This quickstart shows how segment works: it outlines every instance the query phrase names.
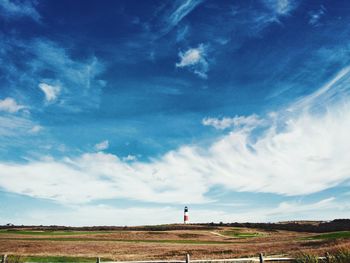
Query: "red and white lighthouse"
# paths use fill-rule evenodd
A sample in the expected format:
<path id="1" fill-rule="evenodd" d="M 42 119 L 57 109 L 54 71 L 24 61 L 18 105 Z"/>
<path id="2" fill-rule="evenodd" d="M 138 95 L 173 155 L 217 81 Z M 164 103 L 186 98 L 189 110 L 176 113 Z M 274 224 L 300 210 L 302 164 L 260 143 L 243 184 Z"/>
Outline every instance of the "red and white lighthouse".
<path id="1" fill-rule="evenodd" d="M 185 206 L 184 211 L 184 224 L 188 224 L 189 222 L 188 208 L 189 207 Z"/>

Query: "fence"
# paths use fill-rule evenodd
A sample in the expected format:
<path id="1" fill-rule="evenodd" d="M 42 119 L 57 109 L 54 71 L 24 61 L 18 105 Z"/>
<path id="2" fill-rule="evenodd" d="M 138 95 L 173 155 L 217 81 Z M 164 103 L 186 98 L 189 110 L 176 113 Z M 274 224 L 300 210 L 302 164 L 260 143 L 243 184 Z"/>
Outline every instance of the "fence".
<path id="1" fill-rule="evenodd" d="M 190 258 L 189 254 L 186 255 L 185 260 L 167 260 L 145 261 L 102 261 L 99 257 L 96 259 L 96 263 L 252 263 L 259 262 L 257 263 L 274 262 L 287 262 L 292 263 L 290 262 L 295 262 L 295 258 L 284 258 L 264 257 L 262 253 L 261 254 L 260 252 L 259 257 L 251 258 L 247 258 L 225 259 L 212 259 L 194 260 L 190 260 Z M 1 259 L 1 263 L 7 263 L 7 255 L 3 255 Z M 317 259 L 322 260 L 325 262 L 329 262 L 329 260 L 327 256 L 325 257 L 320 257 Z"/>

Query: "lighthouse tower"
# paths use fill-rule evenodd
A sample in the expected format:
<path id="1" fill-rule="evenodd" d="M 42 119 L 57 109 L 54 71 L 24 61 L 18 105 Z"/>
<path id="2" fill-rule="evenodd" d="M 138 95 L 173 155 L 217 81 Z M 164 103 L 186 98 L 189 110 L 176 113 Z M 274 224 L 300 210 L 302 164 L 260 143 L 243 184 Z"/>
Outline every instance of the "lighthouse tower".
<path id="1" fill-rule="evenodd" d="M 188 208 L 189 207 L 185 206 L 184 211 L 184 224 L 188 224 L 189 223 Z"/>

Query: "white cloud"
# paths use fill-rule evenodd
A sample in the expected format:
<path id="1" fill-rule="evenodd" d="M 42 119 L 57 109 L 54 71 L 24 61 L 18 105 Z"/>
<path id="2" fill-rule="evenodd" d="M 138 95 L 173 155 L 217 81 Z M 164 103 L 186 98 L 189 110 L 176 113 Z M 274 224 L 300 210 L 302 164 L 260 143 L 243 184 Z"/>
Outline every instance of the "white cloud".
<path id="1" fill-rule="evenodd" d="M 199 203 L 205 202 L 203 195 L 206 190 L 204 182 L 200 175 L 194 174 L 189 177 L 187 163 L 178 163 L 177 153 L 170 153 L 162 159 L 150 164 L 139 162 L 125 163 L 116 156 L 100 152 L 93 154 L 86 154 L 74 159 L 66 158 L 62 160 L 41 160 L 24 164 L 0 163 L 0 186 L 9 191 L 34 197 L 51 199 L 64 203 L 82 203 L 100 199 L 117 198 L 125 198 L 163 203 L 175 202 L 186 203 L 184 202 Z M 187 158 L 190 156 L 184 156 L 180 158 Z M 180 165 L 174 169 L 176 164 Z"/>
<path id="2" fill-rule="evenodd" d="M 161 203 L 203 203 L 212 201 L 207 193 L 214 186 L 221 186 L 228 190 L 236 191 L 261 192 L 292 196 L 305 195 L 318 192 L 342 184 L 350 179 L 350 158 L 348 153 L 350 148 L 349 132 L 350 128 L 350 99 L 346 92 L 350 85 L 350 72 L 344 69 L 327 84 L 306 98 L 298 100 L 295 105 L 274 113 L 263 120 L 265 129 L 257 134 L 250 129 L 237 129 L 215 140 L 211 145 L 201 146 L 184 146 L 169 152 L 159 158 L 144 162 L 140 161 L 126 162 L 114 155 L 100 152 L 84 154 L 75 158 L 67 158 L 52 160 L 29 161 L 28 163 L 0 163 L 0 187 L 7 191 L 42 198 L 46 198 L 65 203 L 82 203 L 100 199 L 123 198 Z M 249 117 L 235 119 L 237 124 L 255 123 L 256 117 L 251 117 L 251 122 L 247 121 Z M 255 139 L 251 140 L 252 135 Z"/>
<path id="3" fill-rule="evenodd" d="M 185 53 L 181 52 L 180 51 L 179 56 L 181 60 L 179 63 L 176 63 L 176 66 L 179 67 L 191 66 L 199 63 L 202 58 L 203 49 L 200 46 L 199 48 L 195 48 L 187 50 Z"/>
<path id="4" fill-rule="evenodd" d="M 37 2 L 29 1 L 18 1 L 4 0 L 0 0 L 0 10 L 3 10 L 2 14 L 9 18 L 24 17 L 29 17 L 38 22 L 40 21 L 40 15 L 37 10 L 36 11 L 35 4 Z"/>
<path id="5" fill-rule="evenodd" d="M 183 67 L 187 67 L 192 71 L 199 76 L 203 78 L 207 78 L 207 73 L 209 69 L 209 66 L 206 58 L 207 54 L 207 50 L 205 46 L 201 44 L 196 48 L 191 48 L 186 51 L 187 52 L 179 52 L 180 62 L 176 63 L 176 67 L 183 68 Z"/>
<path id="6" fill-rule="evenodd" d="M 48 102 L 52 102 L 56 100 L 61 90 L 62 89 L 58 86 L 54 86 L 44 83 L 40 83 L 39 86 L 40 90 L 41 89 L 45 96 L 46 101 Z"/>
<path id="7" fill-rule="evenodd" d="M 133 155 L 129 155 L 131 154 L 127 155 L 127 156 L 123 158 L 123 161 L 136 161 L 137 160 L 137 156 Z"/>
<path id="8" fill-rule="evenodd" d="M 101 142 L 97 144 L 96 144 L 94 148 L 98 151 L 102 151 L 108 149 L 109 145 L 109 141 L 107 140 L 105 140 Z"/>
<path id="9" fill-rule="evenodd" d="M 30 129 L 30 133 L 39 133 L 43 128 L 43 127 L 39 125 L 35 125 Z"/>
<path id="10" fill-rule="evenodd" d="M 212 126 L 217 129 L 221 130 L 234 127 L 243 127 L 248 128 L 255 127 L 261 124 L 262 122 L 258 117 L 257 115 L 251 115 L 247 117 L 243 116 L 236 116 L 232 118 L 228 117 L 225 117 L 221 119 L 215 118 L 205 118 L 202 120 L 202 124 L 206 126 Z"/>
<path id="11" fill-rule="evenodd" d="M 17 112 L 27 107 L 20 105 L 12 98 L 6 98 L 2 100 L 0 98 L 0 111 L 4 111 L 8 112 L 13 113 Z"/>

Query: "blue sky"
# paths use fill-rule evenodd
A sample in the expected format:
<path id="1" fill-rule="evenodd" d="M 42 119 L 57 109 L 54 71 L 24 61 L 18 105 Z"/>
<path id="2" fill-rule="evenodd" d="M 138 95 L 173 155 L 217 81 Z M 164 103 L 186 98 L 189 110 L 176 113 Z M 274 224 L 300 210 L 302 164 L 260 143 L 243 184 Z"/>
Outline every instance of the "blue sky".
<path id="1" fill-rule="evenodd" d="M 350 185 L 350 41 L 350 3 L 346 1 L 259 0 L 253 1 L 215 0 L 83 1 L 40 1 L 0 0 L 0 210 L 0 224 L 133 225 L 182 222 L 182 207 L 189 206 L 191 222 L 273 221 L 305 219 L 329 219 L 349 217 Z"/>

